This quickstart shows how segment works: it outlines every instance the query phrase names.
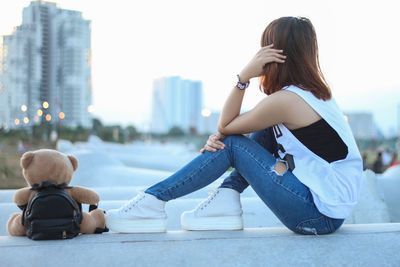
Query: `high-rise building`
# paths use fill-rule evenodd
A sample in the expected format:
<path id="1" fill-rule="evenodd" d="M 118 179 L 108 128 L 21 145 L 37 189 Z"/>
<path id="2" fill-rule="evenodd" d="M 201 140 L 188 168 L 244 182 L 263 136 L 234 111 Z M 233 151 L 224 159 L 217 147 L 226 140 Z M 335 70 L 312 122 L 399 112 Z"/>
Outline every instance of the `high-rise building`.
<path id="1" fill-rule="evenodd" d="M 203 123 L 201 114 L 203 103 L 203 90 L 201 81 L 194 81 L 182 79 L 178 76 L 172 77 L 165 77 L 155 80 L 153 84 L 152 111 L 151 131 L 155 133 L 165 133 L 175 126 L 179 127 L 187 133 L 202 132 L 203 128 Z"/>
<path id="2" fill-rule="evenodd" d="M 212 112 L 212 111 L 208 109 L 204 109 L 202 110 L 203 122 L 204 127 L 202 133 L 207 134 L 213 134 L 218 132 L 218 123 L 220 115 L 220 112 L 216 111 Z"/>
<path id="3" fill-rule="evenodd" d="M 35 111 L 32 109 L 28 109 L 28 107 L 35 107 L 40 105 L 40 81 L 41 77 L 40 66 L 40 46 L 37 44 L 35 36 L 37 32 L 37 28 L 33 25 L 22 25 L 15 28 L 13 35 L 3 37 L 2 47 L 1 52 L 2 56 L 1 69 L 1 87 L 0 98 L 1 106 L 0 113 L 1 125 L 4 127 L 12 127 L 19 124 L 24 124 L 24 119 L 26 124 L 33 120 Z"/>
<path id="4" fill-rule="evenodd" d="M 373 118 L 373 114 L 369 112 L 353 112 L 351 113 L 346 113 L 346 116 L 349 124 L 354 136 L 357 138 L 379 138 L 383 137 L 382 133 L 374 122 Z"/>
<path id="5" fill-rule="evenodd" d="M 23 18 L 21 26 L 16 27 L 12 35 L 3 36 L 0 76 L 0 103 L 6 105 L 0 108 L 0 126 L 14 127 L 18 125 L 28 125 L 45 120 L 52 122 L 59 122 L 64 125 L 74 127 L 80 125 L 86 127 L 91 126 L 91 115 L 89 111 L 92 100 L 91 83 L 91 58 L 90 21 L 83 19 L 82 12 L 58 8 L 55 3 L 40 1 L 35 1 L 23 10 Z"/>

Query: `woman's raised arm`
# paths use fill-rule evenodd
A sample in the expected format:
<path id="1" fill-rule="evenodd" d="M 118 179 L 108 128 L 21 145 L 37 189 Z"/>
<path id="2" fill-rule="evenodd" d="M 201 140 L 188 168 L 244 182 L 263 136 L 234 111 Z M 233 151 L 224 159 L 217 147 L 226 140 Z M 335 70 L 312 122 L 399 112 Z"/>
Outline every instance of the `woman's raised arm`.
<path id="1" fill-rule="evenodd" d="M 225 135 L 242 134 L 258 131 L 279 123 L 285 122 L 288 115 L 287 110 L 290 109 L 290 105 L 291 101 L 290 92 L 283 91 L 279 91 L 265 98 L 257 104 L 254 108 L 249 111 L 242 114 L 238 115 L 231 120 L 226 126 L 218 125 L 218 130 L 221 134 Z M 235 91 L 238 91 L 237 87 Z"/>
<path id="2" fill-rule="evenodd" d="M 254 129 L 262 129 L 263 126 L 270 123 L 270 121 L 264 122 L 258 120 L 260 119 L 264 119 L 271 116 L 264 116 L 267 114 L 272 115 L 271 112 L 274 112 L 273 108 L 273 104 L 269 98 L 267 98 L 260 102 L 255 108 L 248 112 L 240 115 L 240 111 L 245 91 L 246 90 L 241 90 L 235 86 L 226 101 L 222 110 L 218 125 L 218 131 L 223 134 L 226 135 L 241 133 L 246 133 L 254 131 Z M 239 74 L 240 82 L 247 82 L 252 78 L 263 75 L 263 69 L 266 64 L 274 62 L 283 63 L 286 56 L 282 55 L 283 50 L 272 49 L 273 45 L 271 44 L 260 49 L 253 58 Z"/>

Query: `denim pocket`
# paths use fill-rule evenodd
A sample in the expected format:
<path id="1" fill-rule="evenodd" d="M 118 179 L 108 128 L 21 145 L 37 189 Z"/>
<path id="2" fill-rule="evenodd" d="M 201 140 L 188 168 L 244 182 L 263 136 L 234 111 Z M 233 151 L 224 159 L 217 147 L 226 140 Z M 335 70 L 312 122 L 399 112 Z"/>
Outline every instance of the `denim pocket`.
<path id="1" fill-rule="evenodd" d="M 309 235 L 320 235 L 329 234 L 335 231 L 337 229 L 332 229 L 331 225 L 328 221 L 328 218 L 324 216 L 320 216 L 320 217 L 313 219 L 306 220 L 300 223 L 296 226 L 295 232 L 300 234 Z"/>

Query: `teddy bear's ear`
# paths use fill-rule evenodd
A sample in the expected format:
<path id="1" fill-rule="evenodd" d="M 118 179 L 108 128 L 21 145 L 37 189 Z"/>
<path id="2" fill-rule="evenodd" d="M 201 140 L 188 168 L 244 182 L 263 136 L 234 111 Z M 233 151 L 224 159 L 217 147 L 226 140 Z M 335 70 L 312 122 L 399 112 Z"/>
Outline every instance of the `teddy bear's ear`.
<path id="1" fill-rule="evenodd" d="M 68 157 L 70 160 L 72 164 L 74 171 L 76 171 L 78 167 L 78 162 L 77 158 L 73 157 L 75 156 L 69 155 L 68 156 Z"/>
<path id="2" fill-rule="evenodd" d="M 26 154 L 25 152 L 21 158 L 20 162 L 20 166 L 24 169 L 25 169 L 29 166 L 31 162 L 34 157 L 34 152 L 26 152 Z"/>

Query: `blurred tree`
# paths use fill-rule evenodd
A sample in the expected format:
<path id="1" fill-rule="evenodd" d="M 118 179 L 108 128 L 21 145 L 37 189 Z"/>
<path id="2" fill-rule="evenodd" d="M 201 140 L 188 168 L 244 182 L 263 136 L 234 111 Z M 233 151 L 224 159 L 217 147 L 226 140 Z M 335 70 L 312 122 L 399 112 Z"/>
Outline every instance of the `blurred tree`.
<path id="1" fill-rule="evenodd" d="M 189 131 L 191 135 L 197 135 L 198 133 L 197 128 L 192 126 L 193 127 L 190 127 Z"/>
<path id="2" fill-rule="evenodd" d="M 182 136 L 184 135 L 184 131 L 179 127 L 177 126 L 173 126 L 173 128 L 172 126 L 168 132 L 167 136 L 177 137 L 178 136 Z"/>
<path id="3" fill-rule="evenodd" d="M 127 136 L 127 140 L 130 141 L 132 141 L 136 139 L 140 136 L 140 134 L 137 130 L 135 126 L 131 125 L 130 125 L 126 127 Z"/>
<path id="4" fill-rule="evenodd" d="M 102 133 L 103 130 L 104 132 L 104 127 L 102 123 L 99 119 L 95 118 L 92 121 L 92 134 L 96 135 L 100 137 Z"/>
<path id="5" fill-rule="evenodd" d="M 104 127 L 102 131 L 99 136 L 103 141 L 113 141 L 113 128 L 109 127 Z"/>
<path id="6" fill-rule="evenodd" d="M 49 124 L 42 123 L 38 125 L 33 125 L 32 128 L 32 137 L 36 140 L 45 140 L 47 135 Z"/>
<path id="7" fill-rule="evenodd" d="M 58 137 L 60 139 L 68 140 L 72 142 L 83 141 L 87 141 L 90 134 L 90 129 L 83 128 L 82 126 L 78 126 L 75 128 L 68 127 L 66 126 L 62 126 L 58 125 L 57 127 Z"/>
<path id="8" fill-rule="evenodd" d="M 9 166 L 7 163 L 7 159 L 5 155 L 0 155 L 0 178 L 5 179 L 5 178 L 14 177 L 15 175 L 13 171 Z"/>

